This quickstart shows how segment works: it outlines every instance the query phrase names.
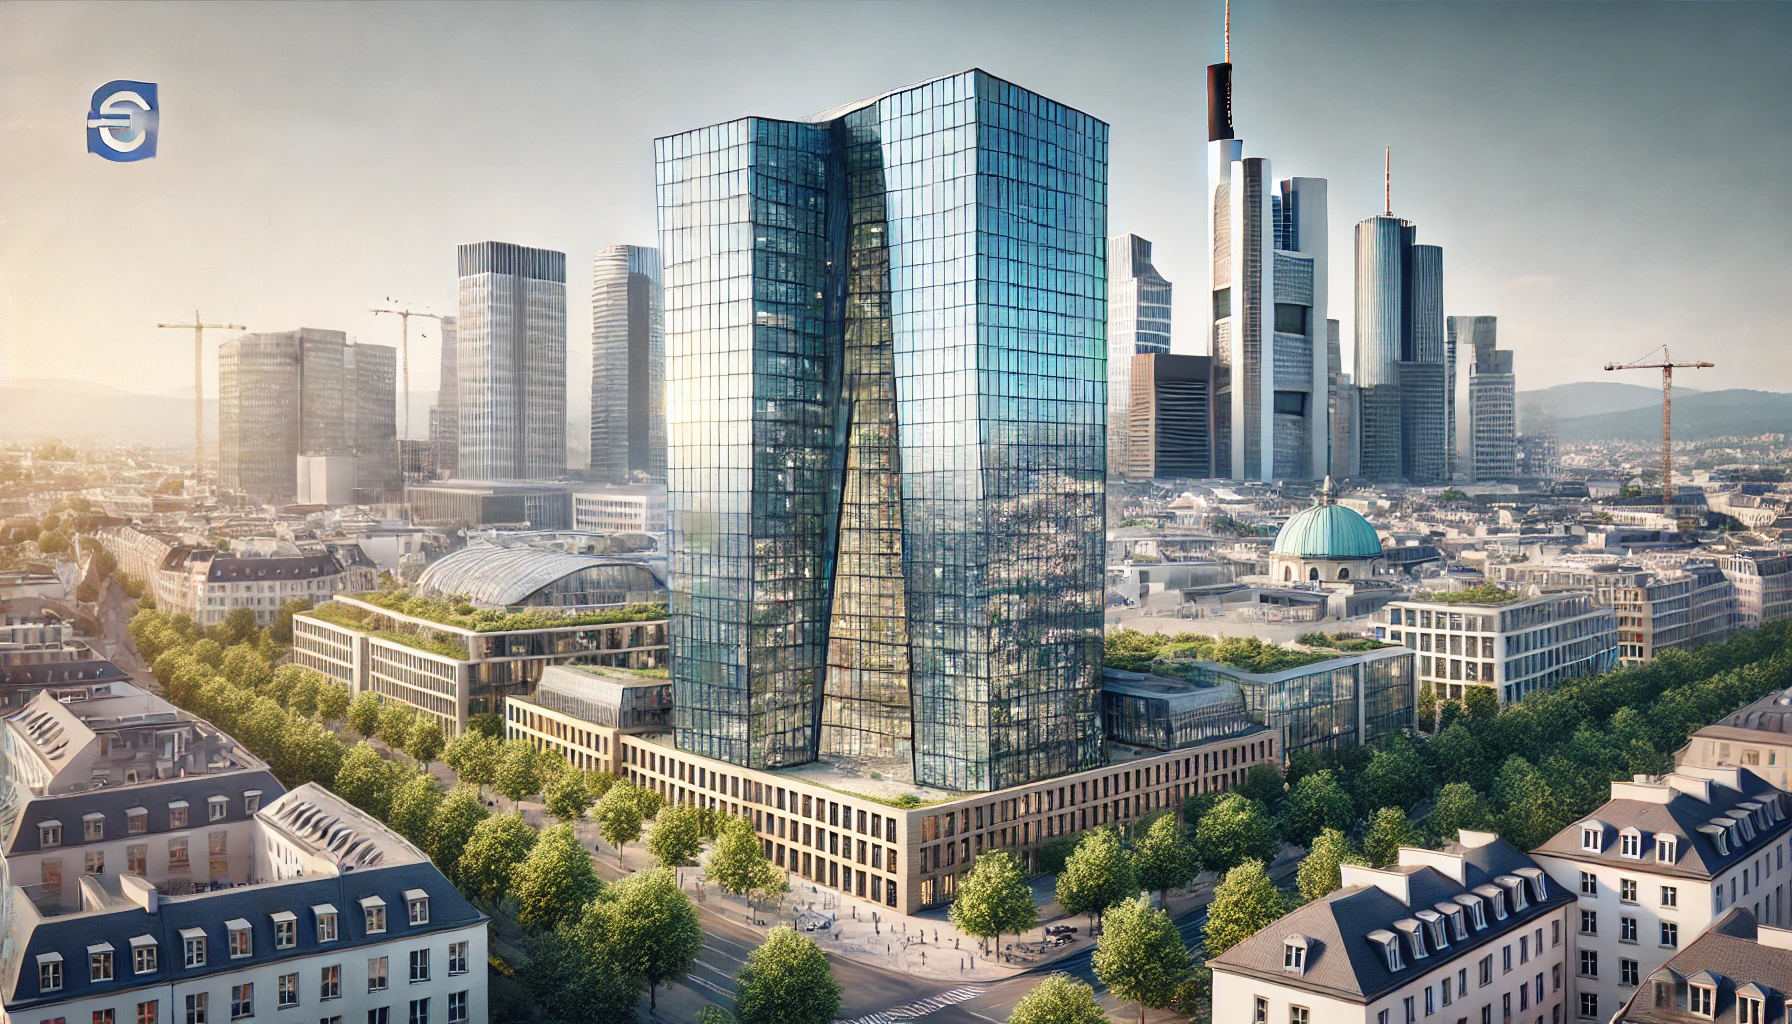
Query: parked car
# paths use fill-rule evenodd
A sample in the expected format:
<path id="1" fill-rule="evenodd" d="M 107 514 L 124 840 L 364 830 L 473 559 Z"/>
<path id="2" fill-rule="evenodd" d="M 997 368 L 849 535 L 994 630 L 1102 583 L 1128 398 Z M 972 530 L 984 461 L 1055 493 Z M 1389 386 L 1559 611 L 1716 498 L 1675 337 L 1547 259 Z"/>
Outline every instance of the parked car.
<path id="1" fill-rule="evenodd" d="M 1045 926 L 1044 934 L 1050 936 L 1073 935 L 1077 933 L 1078 929 L 1074 926 L 1061 924 Z"/>

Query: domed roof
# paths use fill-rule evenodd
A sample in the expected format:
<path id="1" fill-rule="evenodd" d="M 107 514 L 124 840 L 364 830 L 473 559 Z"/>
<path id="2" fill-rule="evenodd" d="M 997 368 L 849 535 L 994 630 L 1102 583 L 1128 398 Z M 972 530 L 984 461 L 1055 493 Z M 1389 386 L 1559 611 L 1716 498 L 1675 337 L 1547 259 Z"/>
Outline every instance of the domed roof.
<path id="1" fill-rule="evenodd" d="M 1326 559 L 1376 558 L 1382 555 L 1382 546 L 1375 530 L 1361 514 L 1332 502 L 1330 481 L 1328 477 L 1319 503 L 1292 516 L 1279 531 L 1272 553 L 1308 558 Z"/>

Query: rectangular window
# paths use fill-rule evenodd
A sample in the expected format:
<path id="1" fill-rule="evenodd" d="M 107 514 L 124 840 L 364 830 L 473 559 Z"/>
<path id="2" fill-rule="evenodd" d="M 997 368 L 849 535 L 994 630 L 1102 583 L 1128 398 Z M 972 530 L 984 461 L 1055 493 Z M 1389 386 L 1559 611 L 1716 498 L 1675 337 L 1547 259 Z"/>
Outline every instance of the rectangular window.
<path id="1" fill-rule="evenodd" d="M 431 1001 L 427 998 L 411 1000 L 409 1004 L 409 1024 L 429 1024 L 429 1005 Z"/>
<path id="2" fill-rule="evenodd" d="M 113 981 L 113 952 L 109 949 L 94 951 L 90 950 L 90 982 Z"/>
<path id="3" fill-rule="evenodd" d="M 1620 958 L 1620 979 L 1622 984 L 1628 986 L 1635 986 L 1639 984 L 1639 962 L 1635 960 Z"/>
<path id="4" fill-rule="evenodd" d="M 1589 978 L 1598 978 L 1598 954 L 1596 950 L 1581 950 L 1579 954 L 1579 976 Z"/>
<path id="5" fill-rule="evenodd" d="M 388 971 L 388 958 L 384 957 L 368 959 L 368 991 L 373 992 L 386 990 L 389 982 Z"/>
<path id="6" fill-rule="evenodd" d="M 275 949 L 287 949 L 296 946 L 296 918 L 288 914 L 283 917 L 277 916 L 274 921 L 275 933 Z"/>
<path id="7" fill-rule="evenodd" d="M 365 920 L 365 931 L 369 934 L 378 934 L 386 931 L 386 909 L 382 902 L 378 904 L 364 904 Z"/>
<path id="8" fill-rule="evenodd" d="M 287 1008 L 298 1005 L 299 1001 L 298 989 L 299 985 L 297 972 L 278 976 L 278 1008 Z"/>
<path id="9" fill-rule="evenodd" d="M 1669 886 L 1662 886 L 1660 905 L 1663 907 L 1677 907 L 1677 887 Z"/>
<path id="10" fill-rule="evenodd" d="M 172 837 L 168 841 L 168 862 L 169 870 L 184 872 L 190 870 L 189 845 L 187 837 Z"/>
<path id="11" fill-rule="evenodd" d="M 188 805 L 183 801 L 170 804 L 168 809 L 169 813 L 169 829 L 183 829 L 188 827 Z"/>
<path id="12" fill-rule="evenodd" d="M 1491 983 L 1492 979 L 1492 957 L 1490 953 L 1479 961 L 1479 969 L 1478 986 L 1483 987 Z"/>
<path id="13" fill-rule="evenodd" d="M 1289 1024 L 1311 1024 L 1310 1013 L 1308 1008 L 1299 1006 L 1291 1006 L 1290 1011 Z"/>
<path id="14" fill-rule="evenodd" d="M 1660 926 L 1660 946 L 1667 948 L 1678 948 L 1678 928 L 1676 923 L 1662 922 Z"/>
<path id="15" fill-rule="evenodd" d="M 316 922 L 317 942 L 336 942 L 338 935 L 338 915 L 332 910 L 327 911 L 314 909 L 316 913 Z"/>
<path id="16" fill-rule="evenodd" d="M 185 999 L 186 1009 L 186 1024 L 208 1024 L 208 993 L 201 992 L 187 995 Z"/>
<path id="17" fill-rule="evenodd" d="M 1638 900 L 1638 883 L 1633 879 L 1620 879 L 1620 902 L 1635 904 Z"/>
<path id="18" fill-rule="evenodd" d="M 429 910 L 427 897 L 407 899 L 410 925 L 415 926 L 429 923 Z"/>
<path id="19" fill-rule="evenodd" d="M 127 823 L 127 835 L 139 835 L 148 832 L 147 810 L 143 808 L 133 808 L 126 811 Z"/>
<path id="20" fill-rule="evenodd" d="M 60 959 L 54 960 L 40 960 L 39 965 L 39 987 L 40 993 L 45 993 L 59 991 L 63 988 L 63 965 Z"/>
<path id="21" fill-rule="evenodd" d="M 96 813 L 84 816 L 83 823 L 83 837 L 85 842 L 91 842 L 102 841 L 104 837 L 104 815 Z"/>
<path id="22" fill-rule="evenodd" d="M 341 997 L 341 965 L 330 965 L 320 969 L 320 987 L 319 996 L 320 1000 L 329 1000 Z"/>
<path id="23" fill-rule="evenodd" d="M 1267 1024 L 1268 1020 L 1268 1003 L 1267 999 L 1260 997 L 1256 997 L 1254 1001 L 1253 1024 Z"/>
<path id="24" fill-rule="evenodd" d="M 185 967 L 190 968 L 205 966 L 207 961 L 206 952 L 206 941 L 203 935 L 186 937 L 184 942 L 185 952 Z"/>
<path id="25" fill-rule="evenodd" d="M 448 974 L 453 975 L 465 974 L 469 972 L 468 962 L 469 942 L 463 941 L 450 944 L 448 948 Z"/>
<path id="26" fill-rule="evenodd" d="M 136 1024 L 161 1024 L 159 1017 L 159 1000 L 150 1000 L 136 1004 Z"/>
<path id="27" fill-rule="evenodd" d="M 468 991 L 463 991 L 448 994 L 448 1024 L 467 1024 L 468 1019 Z"/>
<path id="28" fill-rule="evenodd" d="M 231 991 L 231 1019 L 236 1020 L 254 1016 L 253 1003 L 253 983 L 246 983 L 241 985 L 233 985 Z"/>
<path id="29" fill-rule="evenodd" d="M 409 980 L 413 983 L 429 981 L 429 949 L 424 949 L 409 951 Z"/>
<path id="30" fill-rule="evenodd" d="M 153 973 L 157 968 L 157 947 L 153 945 L 142 945 L 133 947 L 133 970 L 135 974 Z"/>
<path id="31" fill-rule="evenodd" d="M 1580 893 L 1584 895 L 1597 895 L 1597 882 L 1596 877 L 1593 873 L 1585 871 L 1580 871 Z"/>
<path id="32" fill-rule="evenodd" d="M 227 797 L 221 796 L 215 796 L 208 799 L 209 821 L 215 822 L 223 820 L 227 815 Z"/>
<path id="33" fill-rule="evenodd" d="M 1620 917 L 1620 942 L 1633 943 L 1638 942 L 1637 931 L 1637 919 L 1633 917 Z"/>
<path id="34" fill-rule="evenodd" d="M 222 876 L 228 874 L 229 869 L 227 851 L 228 832 L 223 831 L 213 831 L 208 833 L 208 867 L 213 876 Z"/>
<path id="35" fill-rule="evenodd" d="M 126 847 L 126 873 L 141 875 L 147 874 L 147 844 L 131 844 Z"/>
<path id="36" fill-rule="evenodd" d="M 228 940 L 229 956 L 233 958 L 246 957 L 252 955 L 252 931 L 247 928 L 231 928 L 228 933 Z"/>

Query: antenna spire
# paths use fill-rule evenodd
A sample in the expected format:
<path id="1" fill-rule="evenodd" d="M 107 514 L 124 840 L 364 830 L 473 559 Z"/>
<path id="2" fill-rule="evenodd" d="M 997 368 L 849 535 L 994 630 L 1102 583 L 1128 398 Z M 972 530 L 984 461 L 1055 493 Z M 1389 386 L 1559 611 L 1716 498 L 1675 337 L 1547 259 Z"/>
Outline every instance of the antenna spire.
<path id="1" fill-rule="evenodd" d="M 1230 50 L 1230 0 L 1225 0 L 1224 43 L 1224 63 L 1231 63 Z"/>
<path id="2" fill-rule="evenodd" d="M 1386 215 L 1391 216 L 1391 146 L 1387 146 L 1384 155 L 1384 202 Z"/>

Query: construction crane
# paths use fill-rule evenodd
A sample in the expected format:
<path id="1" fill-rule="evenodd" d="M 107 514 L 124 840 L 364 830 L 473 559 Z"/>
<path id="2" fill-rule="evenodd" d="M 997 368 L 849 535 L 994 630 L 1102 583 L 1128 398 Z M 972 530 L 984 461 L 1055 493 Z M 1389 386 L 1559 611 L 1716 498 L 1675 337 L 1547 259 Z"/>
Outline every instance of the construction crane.
<path id="1" fill-rule="evenodd" d="M 1673 516 L 1675 490 L 1672 482 L 1671 409 L 1673 372 L 1675 368 L 1712 368 L 1715 364 L 1705 361 L 1672 361 L 1668 346 L 1664 345 L 1658 350 L 1662 358 L 1658 361 L 1644 361 L 1654 355 L 1654 350 L 1638 360 L 1627 363 L 1607 363 L 1603 369 L 1610 371 L 1637 369 L 1660 369 L 1662 373 L 1662 435 L 1661 480 L 1664 516 Z"/>
<path id="2" fill-rule="evenodd" d="M 207 323 L 196 309 L 191 323 L 158 323 L 157 328 L 174 329 L 190 329 L 194 330 L 195 351 L 195 483 L 203 485 L 205 464 L 203 442 L 203 335 L 205 330 L 247 330 L 243 325 L 223 323 Z"/>
<path id="3" fill-rule="evenodd" d="M 443 316 L 423 310 L 413 310 L 407 305 L 401 308 L 370 307 L 371 311 L 376 315 L 383 314 L 399 315 L 401 319 L 401 339 L 402 391 L 401 406 L 404 412 L 400 437 L 409 437 L 408 416 L 410 403 L 409 390 L 408 355 L 408 321 L 411 316 L 416 316 L 441 320 Z M 386 302 L 390 303 L 396 301 L 387 296 Z"/>

